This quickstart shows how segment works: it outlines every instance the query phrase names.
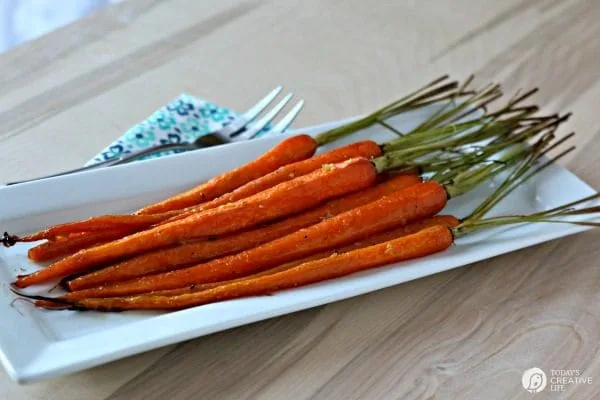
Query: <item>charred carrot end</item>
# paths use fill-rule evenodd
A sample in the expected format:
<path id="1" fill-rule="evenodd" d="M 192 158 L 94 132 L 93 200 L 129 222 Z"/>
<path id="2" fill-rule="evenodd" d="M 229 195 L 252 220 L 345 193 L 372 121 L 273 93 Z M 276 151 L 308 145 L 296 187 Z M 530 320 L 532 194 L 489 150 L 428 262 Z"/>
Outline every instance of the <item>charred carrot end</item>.
<path id="1" fill-rule="evenodd" d="M 5 247 L 9 247 L 14 246 L 17 242 L 22 241 L 19 237 L 15 235 L 11 235 L 7 232 L 4 232 L 2 238 L 0 238 L 0 243 Z"/>
<path id="2" fill-rule="evenodd" d="M 113 229 L 102 232 L 91 232 L 73 237 L 67 237 L 61 238 L 55 241 L 49 241 L 28 249 L 28 258 L 37 262 L 46 261 L 70 255 L 80 250 L 88 248 L 92 246 L 102 244 L 123 237 L 132 232 L 131 230 L 116 229 Z"/>
<path id="3" fill-rule="evenodd" d="M 317 143 L 313 138 L 307 135 L 297 135 L 286 139 L 258 158 L 238 168 L 220 175 L 192 189 L 155 204 L 150 205 L 139 210 L 137 214 L 152 214 L 175 210 L 212 200 L 270 172 L 282 166 L 311 157 L 317 149 Z"/>
<path id="4" fill-rule="evenodd" d="M 176 296 L 154 296 L 148 295 L 106 299 L 90 298 L 75 301 L 71 304 L 77 308 L 104 311 L 116 311 L 141 309 L 162 310 L 182 309 L 236 298 L 269 294 L 282 290 L 329 280 L 391 263 L 409 260 L 433 254 L 447 249 L 453 242 L 452 232 L 445 226 L 438 225 L 420 231 L 416 233 L 376 245 L 305 263 L 290 269 L 273 274 L 223 285 L 204 291 Z"/>
<path id="5" fill-rule="evenodd" d="M 85 271 L 95 266 L 134 255 L 157 248 L 164 247 L 186 240 L 230 233 L 244 229 L 313 207 L 326 200 L 369 187 L 375 183 L 377 173 L 373 164 L 368 159 L 359 158 L 333 165 L 326 165 L 320 170 L 281 184 L 236 203 L 199 213 L 182 220 L 163 225 L 131 235 L 116 241 L 84 250 L 57 262 L 47 268 L 19 277 L 15 283 L 16 287 L 25 287 Z"/>

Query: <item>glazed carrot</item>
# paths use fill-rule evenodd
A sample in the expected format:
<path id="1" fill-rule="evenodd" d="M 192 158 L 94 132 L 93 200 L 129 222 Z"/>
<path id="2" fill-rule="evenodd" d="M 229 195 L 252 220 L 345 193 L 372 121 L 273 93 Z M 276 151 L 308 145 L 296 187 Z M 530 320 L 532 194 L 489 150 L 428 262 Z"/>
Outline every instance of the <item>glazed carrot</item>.
<path id="1" fill-rule="evenodd" d="M 328 250 L 310 255 L 310 256 L 297 260 L 289 262 L 280 266 L 282 270 L 291 268 L 295 266 L 303 263 L 328 257 L 335 254 L 339 254 L 385 242 L 391 240 L 411 234 L 416 233 L 424 229 L 438 225 L 445 226 L 451 229 L 459 225 L 461 221 L 452 215 L 438 215 L 430 217 L 405 225 L 393 228 L 389 230 L 375 234 L 353 243 L 333 250 Z"/>
<path id="2" fill-rule="evenodd" d="M 87 234 L 76 234 L 71 236 L 63 237 L 54 241 L 49 241 L 28 249 L 28 258 L 34 261 L 46 261 L 75 253 L 77 251 L 96 245 L 108 242 L 112 240 L 118 239 L 132 232 L 131 230 L 115 229 L 114 228 L 109 230 Z"/>
<path id="3" fill-rule="evenodd" d="M 175 221 L 141 233 L 133 235 L 110 244 L 98 246 L 87 253 L 82 251 L 42 271 L 18 278 L 16 285 L 21 286 L 44 282 L 46 280 L 84 271 L 88 268 L 153 249 L 167 246 L 175 243 L 208 235 L 218 235 L 236 231 L 308 208 L 330 197 L 334 197 L 351 191 L 350 184 L 345 189 L 324 181 L 328 167 L 281 184 L 243 200 L 199 213 L 179 221 Z M 511 155 L 506 161 L 504 155 L 498 160 L 503 162 L 490 163 L 485 161 L 489 155 L 504 150 L 518 141 L 546 131 L 552 132 L 566 117 L 557 118 L 542 118 L 538 121 L 530 122 L 513 137 L 498 136 L 495 129 L 482 129 L 475 132 L 475 138 L 495 138 L 492 145 L 480 152 L 464 154 L 428 163 L 428 170 L 435 173 L 433 179 L 451 184 L 445 187 L 446 192 L 452 197 L 458 196 L 477 186 L 483 181 L 507 168 L 530 151 L 520 145 L 505 154 Z M 405 165 L 406 151 L 400 150 L 390 152 L 372 160 L 372 165 L 365 159 L 357 159 L 355 164 L 362 162 L 362 178 L 357 180 L 365 186 L 373 182 L 375 173 L 381 173 Z M 342 186 L 357 178 L 351 175 L 350 168 L 332 167 L 334 171 L 339 172 L 339 182 Z M 285 197 L 291 193 L 301 202 L 299 206 Z M 324 187 L 328 193 L 325 197 L 312 191 L 319 191 Z M 8 246 L 13 239 L 9 237 L 2 241 Z M 464 135 L 459 138 L 459 142 L 463 144 Z M 477 167 L 470 168 L 475 161 Z M 314 173 L 319 171 L 323 176 Z M 347 167 L 351 163 L 344 163 Z"/>
<path id="4" fill-rule="evenodd" d="M 149 205 L 139 210 L 137 214 L 154 214 L 183 208 L 211 200 L 231 191 L 284 165 L 311 157 L 317 149 L 317 142 L 310 135 L 296 135 L 284 140 L 256 159 L 242 166 L 213 178 L 208 181 L 185 192 L 174 196 L 158 203 Z"/>
<path id="5" fill-rule="evenodd" d="M 427 256 L 447 249 L 453 242 L 453 235 L 448 227 L 437 225 L 413 234 L 371 246 L 317 260 L 307 262 L 281 272 L 222 285 L 203 291 L 176 296 L 154 296 L 148 295 L 102 299 L 103 298 L 89 298 L 67 302 L 75 309 L 111 311 L 141 309 L 160 310 L 174 310 L 242 297 L 270 294 L 277 291 L 340 277 L 391 263 Z"/>
<path id="6" fill-rule="evenodd" d="M 87 274 L 66 282 L 68 290 L 80 290 L 113 282 L 126 280 L 153 273 L 168 271 L 209 259 L 245 250 L 267 242 L 319 222 L 324 219 L 363 205 L 371 202 L 391 193 L 421 182 L 420 178 L 414 175 L 399 175 L 391 178 L 373 187 L 332 200 L 318 207 L 269 225 L 210 241 L 202 241 L 195 243 L 190 243 L 167 249 L 152 251 L 114 265 Z"/>
<path id="7" fill-rule="evenodd" d="M 438 215 L 415 222 L 374 235 L 368 238 L 334 250 L 329 250 L 315 254 L 305 258 L 283 264 L 277 267 L 266 270 L 249 276 L 226 281 L 193 285 L 185 288 L 157 291 L 148 293 L 148 295 L 163 296 L 169 296 L 178 295 L 210 289 L 222 285 L 272 274 L 278 272 L 287 270 L 307 262 L 316 260 L 381 243 L 415 233 L 427 228 L 439 225 L 445 226 L 452 229 L 461 223 L 456 217 L 448 215 Z M 60 298 L 67 299 L 80 299 L 87 296 L 79 296 L 74 293 L 70 293 Z"/>
<path id="8" fill-rule="evenodd" d="M 413 185 L 365 205 L 332 217 L 321 222 L 243 252 L 210 261 L 206 263 L 165 273 L 146 276 L 131 280 L 85 290 L 86 297 L 101 297 L 118 296 L 185 287 L 190 285 L 222 281 L 248 275 L 328 249 L 354 242 L 369 235 L 397 226 L 404 225 L 437 214 L 447 203 L 447 194 L 445 188 L 436 182 L 432 181 Z"/>
<path id="9" fill-rule="evenodd" d="M 362 157 L 369 159 L 380 156 L 382 153 L 380 146 L 372 140 L 367 140 L 350 144 L 313 157 L 305 160 L 283 166 L 272 172 L 247 183 L 231 192 L 224 195 L 209 202 L 201 204 L 177 216 L 171 218 L 171 220 L 182 218 L 192 213 L 212 208 L 246 198 L 252 195 L 270 188 L 280 183 L 287 181 L 296 177 L 302 176 L 322 167 L 322 165 L 341 162 L 351 158 Z"/>
<path id="10" fill-rule="evenodd" d="M 56 225 L 41 231 L 25 236 L 19 237 L 19 241 L 26 242 L 41 240 L 54 240 L 61 236 L 77 233 L 83 233 L 87 232 L 94 233 L 100 231 L 119 229 L 130 232 L 136 229 L 142 229 L 170 218 L 179 214 L 178 212 L 167 212 L 167 213 L 144 215 L 106 215 L 94 217 L 85 220 L 72 222 Z"/>
<path id="11" fill-rule="evenodd" d="M 256 282 L 274 282 L 275 278 L 286 277 L 271 287 L 275 290 L 311 283 L 340 276 L 366 268 L 352 267 L 359 258 L 353 258 L 348 255 L 369 255 L 363 260 L 374 260 L 378 255 L 395 252 L 393 244 L 403 243 L 396 250 L 408 250 L 429 247 L 421 255 L 427 255 L 447 248 L 456 237 L 483 229 L 514 224 L 533 223 L 563 223 L 586 226 L 600 227 L 600 223 L 587 220 L 564 218 L 569 217 L 600 213 L 600 207 L 596 206 L 580 209 L 576 206 L 600 197 L 600 193 L 544 211 L 528 215 L 511 215 L 499 216 L 483 219 L 484 215 L 509 194 L 526 181 L 574 149 L 570 148 L 541 165 L 537 165 L 539 159 L 566 139 L 559 140 L 557 144 L 548 147 L 554 136 L 551 131 L 550 135 L 545 135 L 531 148 L 526 157 L 501 185 L 457 226 L 453 228 L 437 225 L 414 234 L 380 244 L 317 260 L 310 261 L 283 271 L 218 286 L 211 289 L 177 296 L 167 296 L 145 295 L 128 298 L 87 298 L 80 300 L 72 300 L 60 298 L 53 299 L 41 296 L 28 296 L 17 292 L 20 296 L 42 301 L 37 305 L 45 306 L 48 301 L 55 303 L 49 308 L 71 307 L 77 309 L 100 309 L 111 310 L 144 308 L 153 309 L 176 309 L 247 295 L 270 293 L 269 287 L 258 285 L 259 289 L 253 286 Z M 418 237 L 428 232 L 434 232 L 433 236 L 417 239 L 414 243 L 401 241 Z M 335 267 L 327 268 L 326 260 L 341 260 Z M 247 288 L 250 284 L 254 289 L 250 291 L 237 291 L 236 288 Z M 380 246 L 380 253 L 366 252 Z M 399 261 L 390 258 L 381 263 Z M 313 269 L 300 269 L 308 265 L 313 265 Z M 295 276 L 289 271 L 302 271 Z M 401 192 L 409 192 L 413 186 Z M 471 182 L 473 174 L 466 179 Z M 474 174 L 479 175 L 480 169 Z M 512 155 L 509 159 L 515 160 Z"/>
<path id="12" fill-rule="evenodd" d="M 272 188 L 240 201 L 195 214 L 189 217 L 134 234 L 113 242 L 83 250 L 48 267 L 28 275 L 19 276 L 14 284 L 18 287 L 24 287 L 81 272 L 96 266 L 154 249 L 171 245 L 186 240 L 230 233 L 271 221 L 284 216 L 310 208 L 326 200 L 371 186 L 376 180 L 377 172 L 374 166 L 369 160 L 362 158 L 355 158 L 339 164 L 331 164 L 311 173 L 280 184 Z"/>

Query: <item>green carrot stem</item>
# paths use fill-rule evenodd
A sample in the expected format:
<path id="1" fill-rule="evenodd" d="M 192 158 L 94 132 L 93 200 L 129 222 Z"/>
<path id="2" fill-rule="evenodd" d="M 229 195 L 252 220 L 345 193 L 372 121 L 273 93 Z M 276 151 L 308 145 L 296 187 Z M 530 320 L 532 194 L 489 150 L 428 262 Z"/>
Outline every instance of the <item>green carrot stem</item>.
<path id="1" fill-rule="evenodd" d="M 516 146 L 505 153 L 497 162 L 491 163 L 481 163 L 463 171 L 450 179 L 452 180 L 446 183 L 446 189 L 450 198 L 453 198 L 464 194 L 472 190 L 485 181 L 503 172 L 520 161 L 528 155 L 530 150 L 524 146 Z"/>
<path id="2" fill-rule="evenodd" d="M 525 166 L 525 173 L 520 175 L 517 179 L 510 184 L 506 186 L 502 192 L 497 194 L 485 207 L 478 211 L 472 218 L 479 218 L 485 214 L 511 193 L 518 187 L 535 175 L 542 171 L 554 163 L 559 159 L 566 155 L 576 148 L 572 146 L 551 159 L 545 162 L 540 166 L 529 172 L 529 166 Z M 534 158 L 532 163 L 538 159 Z"/>
<path id="3" fill-rule="evenodd" d="M 482 121 L 469 121 L 433 129 L 429 132 L 422 132 L 409 136 L 396 139 L 383 145 L 384 155 L 374 160 L 374 164 L 379 172 L 395 168 L 412 166 L 421 168 L 423 172 L 435 174 L 434 179 L 441 179 L 445 181 L 456 174 L 447 171 L 462 168 L 481 163 L 492 155 L 524 141 L 547 130 L 553 129 L 562 120 L 546 121 L 521 129 L 518 118 L 494 122 L 483 125 L 478 130 L 471 130 Z M 484 146 L 475 146 L 471 149 L 461 149 L 467 145 L 477 143 L 492 139 L 492 143 Z M 500 164 L 513 163 L 522 152 L 504 161 L 500 160 L 493 161 Z M 446 152 L 450 150 L 456 154 L 451 157 L 437 157 L 436 152 Z M 493 166 L 478 166 L 489 173 L 499 167 Z M 396 148 L 402 148 L 402 150 L 389 151 Z M 457 193 L 464 190 L 457 188 Z"/>
<path id="4" fill-rule="evenodd" d="M 524 215 L 506 216 L 480 220 L 468 223 L 463 223 L 453 229 L 453 234 L 457 237 L 484 229 L 524 223 L 552 223 L 569 224 L 583 226 L 600 227 L 600 222 L 588 221 L 583 221 L 566 219 L 560 218 L 575 215 L 587 215 L 600 213 L 600 206 L 594 206 L 562 213 L 555 213 L 551 215 L 544 213 L 539 213 L 528 215 Z"/>
<path id="5" fill-rule="evenodd" d="M 315 139 L 320 146 L 334 141 L 355 132 L 366 128 L 380 121 L 383 121 L 393 116 L 431 104 L 430 102 L 437 102 L 447 100 L 451 98 L 460 97 L 467 94 L 456 90 L 458 86 L 457 81 L 439 85 L 448 78 L 446 75 L 431 82 L 422 88 L 387 105 L 364 117 L 344 125 L 319 134 Z"/>
<path id="6" fill-rule="evenodd" d="M 473 112 L 473 109 L 478 109 L 489 101 L 495 100 L 501 95 L 501 91 L 499 85 L 493 85 L 475 94 L 465 101 L 459 104 L 452 104 L 452 108 L 448 105 L 447 105 L 439 110 L 431 117 L 416 127 L 413 131 L 418 131 L 430 129 L 445 121 L 452 119 L 459 119 L 465 117 L 463 111 L 468 110 L 465 112 L 469 113 Z"/>

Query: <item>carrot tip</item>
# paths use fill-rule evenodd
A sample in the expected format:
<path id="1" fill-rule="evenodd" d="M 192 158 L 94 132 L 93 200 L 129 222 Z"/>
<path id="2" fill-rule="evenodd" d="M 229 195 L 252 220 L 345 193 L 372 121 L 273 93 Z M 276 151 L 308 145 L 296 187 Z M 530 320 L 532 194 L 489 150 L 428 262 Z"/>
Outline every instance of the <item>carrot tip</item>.
<path id="1" fill-rule="evenodd" d="M 10 284 L 11 289 L 21 289 L 27 287 L 27 285 L 20 280 L 28 275 L 18 275 L 17 278 L 18 279 Z"/>
<path id="2" fill-rule="evenodd" d="M 4 246 L 5 247 L 10 247 L 15 245 L 19 240 L 18 236 L 14 235 L 10 235 L 9 233 L 5 231 L 0 241 Z"/>
<path id="3" fill-rule="evenodd" d="M 58 304 L 69 305 L 73 305 L 67 300 L 56 297 L 50 297 L 38 295 L 31 295 L 23 293 L 15 288 L 12 284 L 10 290 L 21 299 L 26 299 L 30 300 L 52 302 Z"/>

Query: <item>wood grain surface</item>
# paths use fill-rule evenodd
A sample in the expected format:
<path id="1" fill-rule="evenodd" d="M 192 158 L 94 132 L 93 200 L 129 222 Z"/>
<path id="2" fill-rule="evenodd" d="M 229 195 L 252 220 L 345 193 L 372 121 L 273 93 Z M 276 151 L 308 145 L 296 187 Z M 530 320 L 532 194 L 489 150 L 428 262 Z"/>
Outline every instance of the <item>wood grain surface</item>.
<path id="1" fill-rule="evenodd" d="M 179 93 L 188 92 L 240 110 L 246 108 L 267 89 L 281 82 L 305 99 L 308 105 L 295 126 L 306 125 L 363 113 L 445 72 L 461 79 L 474 72 L 480 81 L 497 80 L 509 91 L 537 85 L 542 89 L 535 99 L 548 111 L 571 110 L 575 113 L 567 128 L 577 131 L 577 153 L 564 162 L 583 179 L 600 189 L 600 122 L 598 118 L 600 94 L 600 2 L 596 0 L 473 0 L 387 1 L 256 0 L 240 1 L 129 0 L 0 56 L 0 181 L 16 180 L 80 166 L 106 144 Z M 600 399 L 600 232 L 588 232 L 360 297 L 167 347 L 60 379 L 24 386 L 16 385 L 0 370 L 0 398 L 5 399 L 460 399 L 527 399 L 533 397 L 520 386 L 521 374 L 526 368 L 577 369 L 594 380 L 591 385 L 570 386 L 562 393 L 543 391 L 535 399 Z"/>

